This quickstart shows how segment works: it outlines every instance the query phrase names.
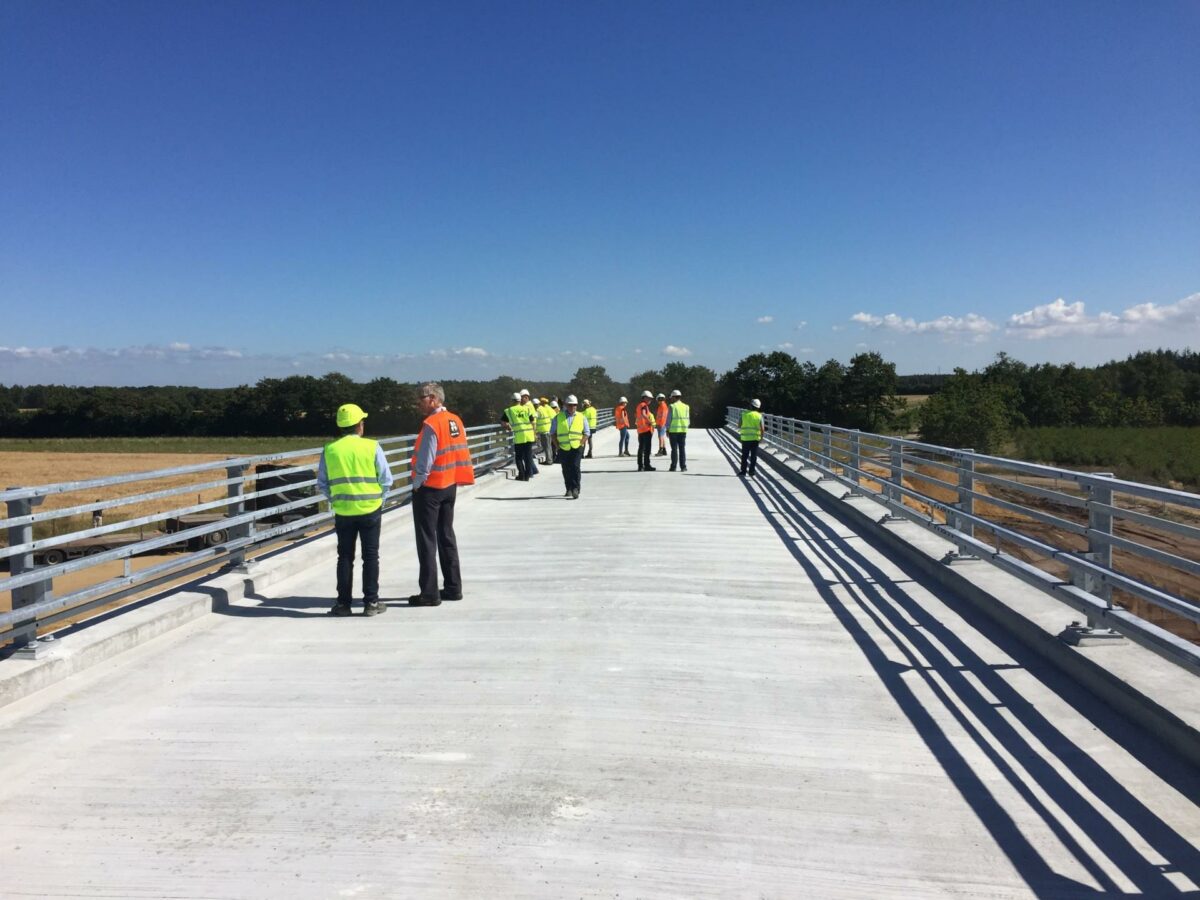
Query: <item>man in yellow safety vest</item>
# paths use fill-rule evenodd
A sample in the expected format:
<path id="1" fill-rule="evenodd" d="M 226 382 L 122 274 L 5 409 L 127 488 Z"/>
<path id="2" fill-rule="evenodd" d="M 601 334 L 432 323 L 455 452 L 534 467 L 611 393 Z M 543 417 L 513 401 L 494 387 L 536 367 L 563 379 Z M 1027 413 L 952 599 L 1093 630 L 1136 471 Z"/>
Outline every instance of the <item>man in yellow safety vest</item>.
<path id="1" fill-rule="evenodd" d="M 754 477 L 759 446 L 763 436 L 763 419 L 760 410 L 762 402 L 758 399 L 751 399 L 751 408 L 742 412 L 740 423 L 741 458 L 739 475 Z"/>
<path id="2" fill-rule="evenodd" d="M 383 499 L 394 478 L 379 442 L 363 438 L 366 413 L 356 404 L 345 404 L 337 409 L 336 423 L 343 436 L 325 446 L 318 465 L 317 486 L 332 505 L 337 540 L 336 601 L 328 614 L 341 617 L 351 615 L 353 571 L 356 542 L 361 545 L 364 616 L 372 616 L 385 612 L 387 607 L 379 601 L 379 545 Z"/>

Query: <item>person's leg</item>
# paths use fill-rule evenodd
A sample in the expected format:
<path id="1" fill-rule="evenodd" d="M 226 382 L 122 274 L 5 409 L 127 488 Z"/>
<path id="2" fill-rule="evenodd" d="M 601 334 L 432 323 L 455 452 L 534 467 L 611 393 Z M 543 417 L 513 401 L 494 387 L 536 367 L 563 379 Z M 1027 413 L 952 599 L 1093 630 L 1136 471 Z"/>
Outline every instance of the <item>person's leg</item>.
<path id="1" fill-rule="evenodd" d="M 462 587 L 459 558 L 454 525 L 454 515 L 457 486 L 453 485 L 439 492 L 440 496 L 437 511 L 437 541 L 443 581 L 443 590 L 439 596 L 450 597 L 458 597 L 462 595 Z"/>
<path id="2" fill-rule="evenodd" d="M 686 448 L 686 444 L 687 432 L 682 432 L 678 434 L 678 438 L 680 467 L 680 471 L 687 471 Z"/>
<path id="3" fill-rule="evenodd" d="M 534 452 L 535 444 L 532 440 L 524 445 L 528 469 L 530 477 L 538 475 L 538 467 Z"/>
<path id="4" fill-rule="evenodd" d="M 739 475 L 746 475 L 748 461 L 751 450 L 751 442 L 743 441 L 741 445 L 741 453 L 740 460 Z"/>
<path id="5" fill-rule="evenodd" d="M 570 494 L 572 477 L 570 469 L 569 460 L 570 452 L 560 447 L 558 449 L 558 461 L 563 479 L 566 494 Z"/>
<path id="6" fill-rule="evenodd" d="M 678 439 L 680 434 L 673 432 L 668 434 L 668 438 L 670 445 L 670 471 L 676 471 L 678 467 L 679 446 Z"/>
<path id="7" fill-rule="evenodd" d="M 419 568 L 419 595 L 428 599 L 438 597 L 436 556 L 437 550 L 436 544 L 437 520 L 436 495 L 439 491 L 423 488 L 413 492 L 412 504 Z"/>
<path id="8" fill-rule="evenodd" d="M 382 509 L 358 518 L 358 530 L 361 546 L 363 565 L 362 581 L 364 604 L 378 603 L 379 597 L 379 547 L 381 528 Z"/>
<path id="9" fill-rule="evenodd" d="M 577 496 L 581 489 L 581 470 L 583 454 L 582 448 L 574 451 L 574 458 L 572 466 L 572 486 L 573 490 Z"/>
<path id="10" fill-rule="evenodd" d="M 337 562 L 336 575 L 337 605 L 349 607 L 352 599 L 353 573 L 353 565 L 355 557 L 355 545 L 357 530 L 353 521 L 354 517 L 335 515 L 335 531 L 337 539 Z"/>
<path id="11" fill-rule="evenodd" d="M 754 476 L 756 472 L 756 465 L 760 441 L 753 441 L 749 443 L 751 447 L 749 463 L 749 475 Z"/>

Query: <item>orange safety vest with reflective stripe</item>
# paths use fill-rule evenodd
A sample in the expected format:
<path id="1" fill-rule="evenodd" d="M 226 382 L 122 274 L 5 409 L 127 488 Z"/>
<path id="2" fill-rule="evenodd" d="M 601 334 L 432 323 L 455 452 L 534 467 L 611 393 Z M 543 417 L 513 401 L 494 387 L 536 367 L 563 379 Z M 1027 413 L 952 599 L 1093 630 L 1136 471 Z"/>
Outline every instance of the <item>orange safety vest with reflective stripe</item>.
<path id="1" fill-rule="evenodd" d="M 628 428 L 630 424 L 628 416 L 626 404 L 619 404 L 614 409 L 614 426 L 619 429 L 624 428 Z"/>
<path id="2" fill-rule="evenodd" d="M 660 401 L 657 406 L 656 415 L 656 421 L 657 427 L 662 427 L 666 425 L 668 412 L 668 404 L 664 401 Z"/>
<path id="3" fill-rule="evenodd" d="M 473 484 L 475 480 L 473 468 L 467 444 L 466 430 L 460 417 L 446 410 L 429 415 L 423 424 L 431 427 L 437 439 L 437 451 L 432 468 L 423 486 L 435 489 L 441 489 L 457 484 Z M 419 452 L 424 431 L 422 427 L 414 446 L 413 467 Z"/>
<path id="4" fill-rule="evenodd" d="M 656 426 L 655 419 L 649 408 L 649 404 L 644 401 L 638 405 L 636 412 L 636 427 L 639 434 L 653 431 Z"/>

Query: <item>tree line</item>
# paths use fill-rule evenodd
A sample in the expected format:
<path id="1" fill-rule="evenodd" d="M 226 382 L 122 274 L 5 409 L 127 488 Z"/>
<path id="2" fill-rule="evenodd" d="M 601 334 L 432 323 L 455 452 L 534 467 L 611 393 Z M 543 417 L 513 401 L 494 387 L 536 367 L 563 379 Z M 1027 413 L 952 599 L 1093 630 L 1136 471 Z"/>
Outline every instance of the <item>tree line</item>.
<path id="1" fill-rule="evenodd" d="M 742 406 L 759 397 L 766 412 L 866 431 L 917 433 L 926 441 L 993 452 L 1001 448 L 1016 429 L 1041 426 L 1109 426 L 1200 425 L 1200 353 L 1156 350 L 1092 368 L 1049 364 L 1027 365 L 1002 353 L 982 371 L 957 370 L 951 375 L 897 376 L 894 365 L 874 351 L 858 354 L 845 364 L 833 358 L 818 366 L 781 351 L 751 354 L 720 376 L 707 367 L 674 362 L 616 382 L 602 366 L 582 367 L 566 382 L 520 380 L 507 374 L 488 381 L 443 381 L 450 404 L 470 426 L 497 422 L 515 391 L 528 387 L 536 396 L 590 398 L 597 407 L 612 407 L 622 394 L 635 403 L 643 390 L 666 394 L 678 388 L 690 406 L 693 426 L 712 427 L 722 423 L 726 406 Z M 369 411 L 372 434 L 415 433 L 421 421 L 414 402 L 417 385 L 382 377 L 360 384 L 337 372 L 320 377 L 298 375 L 230 388 L 13 386 L 0 386 L 0 434 L 15 437 L 259 436 L 324 436 L 334 432 L 333 414 L 339 404 L 354 401 Z M 908 407 L 899 393 L 932 394 L 922 406 Z"/>

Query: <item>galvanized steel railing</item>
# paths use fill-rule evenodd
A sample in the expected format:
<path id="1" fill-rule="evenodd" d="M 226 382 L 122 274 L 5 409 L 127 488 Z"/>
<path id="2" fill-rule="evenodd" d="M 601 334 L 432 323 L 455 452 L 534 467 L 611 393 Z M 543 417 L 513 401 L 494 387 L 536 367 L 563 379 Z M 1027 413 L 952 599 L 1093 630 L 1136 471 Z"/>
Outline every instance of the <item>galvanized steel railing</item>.
<path id="1" fill-rule="evenodd" d="M 1185 520 L 1200 521 L 1200 495 L 1118 479 L 1102 474 L 1081 472 L 764 414 L 764 442 L 816 469 L 820 478 L 836 480 L 852 493 L 873 497 L 890 512 L 933 530 L 959 547 L 945 562 L 966 558 L 984 559 L 1085 614 L 1091 627 L 1116 631 L 1200 674 L 1200 647 L 1149 620 L 1150 615 L 1165 621 L 1159 610 L 1178 618 L 1190 628 L 1200 621 L 1200 527 Z M 1114 550 L 1153 564 L 1163 575 L 1158 585 L 1126 573 L 1114 560 Z M 1152 546 L 1128 531 L 1129 524 L 1170 536 L 1197 552 L 1183 555 Z M 1005 550 L 1005 544 L 1028 551 L 1052 571 L 1037 567 Z M 1113 603 L 1114 588 L 1146 614 L 1141 615 Z M 742 409 L 727 408 L 727 425 L 737 434 Z M 1027 522 L 1040 523 L 1050 535 L 1031 536 L 1019 526 Z M 1161 583 L 1184 584 L 1182 592 L 1164 588 Z M 1021 477 L 1037 479 L 1042 483 L 1022 482 Z"/>
<path id="2" fill-rule="evenodd" d="M 0 547 L 0 562 L 7 560 L 10 574 L 0 581 L 0 591 L 11 592 L 11 611 L 0 613 L 0 646 L 30 644 L 41 629 L 181 577 L 213 567 L 218 561 L 233 566 L 244 564 L 246 551 L 329 524 L 333 518 L 316 492 L 316 460 L 322 447 L 256 456 L 95 479 L 0 491 L 6 510 L 7 547 Z M 56 521 L 90 514 L 98 524 L 106 511 L 137 504 L 161 501 L 224 488 L 227 496 L 49 536 L 34 536 L 38 525 L 43 531 Z M 497 425 L 467 428 L 468 443 L 477 474 L 506 465 L 513 457 L 511 435 Z M 396 480 L 385 498 L 385 509 L 404 504 L 410 493 L 410 460 L 415 434 L 379 440 Z M 54 597 L 53 580 L 111 561 L 125 561 L 123 574 Z M 36 512 L 47 497 L 88 492 L 126 485 L 133 487 L 136 493 Z M 254 466 L 282 463 L 266 477 L 292 480 L 267 490 L 247 490 L 247 481 L 255 478 Z M 131 559 L 150 552 L 182 549 L 191 551 L 135 572 Z M 213 473 L 212 479 L 146 491 L 154 481 Z M 170 522 L 182 525 L 169 533 L 157 527 Z M 180 519 L 199 515 L 203 520 L 189 526 Z M 285 464 L 307 458 L 303 464 Z M 146 537 L 145 528 L 156 529 Z"/>

